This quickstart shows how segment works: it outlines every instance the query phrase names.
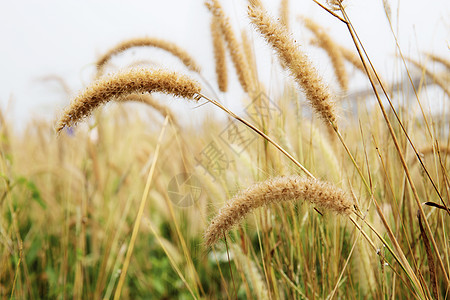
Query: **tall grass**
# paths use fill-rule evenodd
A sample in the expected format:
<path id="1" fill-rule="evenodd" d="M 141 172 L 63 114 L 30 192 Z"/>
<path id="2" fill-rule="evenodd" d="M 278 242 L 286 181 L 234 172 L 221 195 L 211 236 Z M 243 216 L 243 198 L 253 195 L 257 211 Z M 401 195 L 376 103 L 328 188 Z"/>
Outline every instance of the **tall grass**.
<path id="1" fill-rule="evenodd" d="M 152 37 L 123 41 L 99 58 L 98 75 L 111 57 L 132 47 L 158 47 L 178 56 L 189 74 L 149 68 L 115 71 L 94 81 L 76 95 L 56 123 L 43 121 L 31 121 L 21 135 L 14 132 L 15 124 L 0 111 L 0 294 L 2 299 L 72 298 L 77 299 L 141 298 L 170 299 L 445 299 L 449 297 L 450 163 L 448 157 L 450 146 L 448 108 L 433 114 L 426 111 L 421 91 L 428 85 L 414 86 L 413 99 L 421 109 L 418 113 L 402 105 L 410 96 L 403 88 L 396 94 L 390 90 L 393 83 L 381 79 L 340 0 L 322 4 L 324 14 L 331 14 L 339 25 L 344 26 L 355 45 L 344 47 L 334 41 L 313 20 L 305 19 L 294 26 L 305 26 L 316 36 L 312 43 L 326 50 L 335 69 L 340 91 L 333 91 L 333 84 L 325 81 L 308 56 L 306 45 L 298 43 L 289 29 L 293 27 L 287 1 L 281 1 L 279 21 L 257 1 L 249 1 L 248 13 L 250 26 L 244 30 L 240 41 L 219 1 L 211 0 L 205 4 L 211 15 L 214 58 L 210 67 L 217 75 L 205 82 L 193 57 L 173 44 Z M 211 105 L 229 118 L 225 121 L 205 117 L 200 127 L 191 125 L 169 109 L 157 93 L 196 100 L 199 104 Z M 274 52 L 273 69 L 290 74 L 280 91 L 267 92 L 259 78 L 255 48 L 248 36 L 249 29 Z M 429 61 L 422 65 L 418 59 L 404 57 L 399 55 L 411 84 L 410 65 L 422 71 L 422 83 L 436 84 L 444 101 L 448 101 L 448 60 L 428 53 Z M 246 116 L 231 111 L 220 98 L 205 95 L 210 85 L 224 95 L 229 92 L 227 72 L 234 69 L 242 89 L 242 102 L 247 104 Z M 354 103 L 348 83 L 353 80 L 351 68 L 357 68 L 365 74 L 378 106 L 368 106 L 369 96 Z M 185 113 L 196 119 L 197 110 L 190 110 Z M 227 64 L 226 55 L 231 57 L 232 69 Z M 435 73 L 431 67 L 442 68 L 442 73 Z"/>

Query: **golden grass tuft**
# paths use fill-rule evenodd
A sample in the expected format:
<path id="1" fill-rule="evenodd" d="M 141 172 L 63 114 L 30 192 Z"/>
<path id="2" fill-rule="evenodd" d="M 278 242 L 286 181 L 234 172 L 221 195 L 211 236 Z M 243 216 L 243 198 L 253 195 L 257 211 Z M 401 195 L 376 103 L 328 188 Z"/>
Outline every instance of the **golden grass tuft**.
<path id="1" fill-rule="evenodd" d="M 287 68 L 297 83 L 302 89 L 311 105 L 315 111 L 321 118 L 327 122 L 331 122 L 336 126 L 335 104 L 328 89 L 323 83 L 317 72 L 308 58 L 298 47 L 290 36 L 286 29 L 272 19 L 263 9 L 263 8 L 251 0 L 248 9 L 248 14 L 251 21 L 259 32 L 277 53 L 284 67 Z"/>
<path id="2" fill-rule="evenodd" d="M 279 11 L 280 19 L 280 23 L 285 27 L 288 32 L 289 30 L 289 0 L 281 0 L 280 5 Z"/>
<path id="3" fill-rule="evenodd" d="M 348 215 L 352 212 L 353 203 L 352 199 L 342 190 L 329 183 L 310 178 L 302 178 L 296 175 L 290 176 L 278 177 L 255 184 L 240 192 L 229 201 L 220 209 L 218 213 L 212 220 L 204 235 L 205 245 L 209 247 L 214 244 L 236 225 L 249 213 L 257 208 L 271 204 L 303 199 L 321 208 L 340 214 Z"/>
<path id="4" fill-rule="evenodd" d="M 199 65 L 195 61 L 186 51 L 174 43 L 168 41 L 163 39 L 146 37 L 140 38 L 135 38 L 123 41 L 107 51 L 105 54 L 100 57 L 96 63 L 98 76 L 103 75 L 103 69 L 107 62 L 114 56 L 127 50 L 131 48 L 138 47 L 153 47 L 162 49 L 170 53 L 179 58 L 188 69 L 195 72 L 200 73 L 201 69 Z"/>
<path id="5" fill-rule="evenodd" d="M 221 30 L 219 21 L 215 16 L 211 20 L 211 32 L 213 44 L 213 49 L 215 61 L 215 67 L 217 79 L 218 86 L 220 91 L 226 92 L 228 88 L 228 81 L 226 61 L 226 57 L 224 41 Z"/>
<path id="6" fill-rule="evenodd" d="M 251 78 L 248 67 L 242 48 L 235 35 L 231 25 L 229 19 L 225 14 L 218 0 L 208 0 L 204 3 L 208 9 L 213 15 L 215 19 L 219 23 L 229 52 L 239 80 L 241 86 L 246 93 L 250 90 L 251 82 Z"/>
<path id="7" fill-rule="evenodd" d="M 98 80 L 91 85 L 82 93 L 76 97 L 65 111 L 57 125 L 57 132 L 68 126 L 72 126 L 90 114 L 97 107 L 111 100 L 118 99 L 133 93 L 145 93 L 160 92 L 183 98 L 193 99 L 195 95 L 200 92 L 201 88 L 199 83 L 187 76 L 172 72 L 161 70 L 134 69 L 129 71 L 117 74 L 104 78 Z"/>
<path id="8" fill-rule="evenodd" d="M 337 80 L 343 92 L 348 90 L 349 79 L 345 67 L 343 54 L 338 47 L 334 42 L 331 37 L 327 34 L 325 30 L 316 23 L 310 19 L 306 17 L 301 18 L 305 25 L 316 37 L 318 46 L 325 50 L 330 58 L 334 69 Z"/>
<path id="9" fill-rule="evenodd" d="M 278 51 L 270 45 L 266 63 L 277 68 L 271 61 L 279 60 L 286 76 L 269 73 L 259 83 L 258 72 L 268 69 L 255 59 L 260 50 L 252 43 L 255 33 L 233 26 L 250 75 L 250 90 L 243 99 L 241 117 L 225 106 L 235 93 L 229 85 L 223 100 L 205 94 L 194 84 L 194 99 L 208 105 L 212 104 L 227 114 L 219 119 L 207 111 L 184 111 L 192 119 L 205 112 L 204 118 L 169 129 L 169 118 L 176 120 L 166 106 L 172 97 L 151 92 L 180 93 L 166 88 L 168 79 L 157 78 L 157 65 L 164 70 L 163 61 L 140 60 L 147 69 L 128 74 L 121 81 L 109 76 L 74 95 L 78 103 L 68 110 L 68 126 L 91 113 L 95 115 L 95 125 L 66 131 L 58 136 L 53 133 L 55 124 L 42 121 L 36 115 L 26 126 L 14 119 L 11 105 L 0 108 L 0 184 L 1 205 L 0 298 L 18 299 L 51 298 L 97 299 L 124 298 L 230 299 L 353 298 L 376 299 L 447 299 L 450 286 L 447 263 L 450 259 L 447 242 L 450 228 L 448 205 L 450 150 L 447 95 L 421 86 L 412 93 L 406 79 L 414 79 L 404 61 L 403 50 L 397 45 L 398 60 L 385 83 L 374 77 L 376 71 L 371 62 L 384 59 L 368 55 L 345 9 L 334 14 L 336 26 L 346 26 L 354 45 L 347 45 L 373 88 L 373 92 L 345 96 L 345 125 L 332 133 L 335 140 L 330 140 L 298 99 L 303 87 L 286 77 L 291 69 L 303 67 L 295 62 L 290 66 L 273 55 Z M 443 82 L 450 82 L 450 72 L 440 62 L 425 55 L 419 61 Z M 272 20 L 282 28 L 295 51 L 308 50 L 295 42 L 279 19 L 279 11 L 274 11 Z M 218 247 L 197 247 L 212 219 L 208 241 L 213 245 L 219 238 Z M 114 59 L 129 54 L 127 50 L 104 64 L 104 74 L 113 68 Z M 313 179 L 295 176 L 275 177 L 283 174 L 300 172 L 297 167 Z M 106 111 L 90 111 L 108 101 L 115 103 Z M 422 84 L 433 83 L 422 69 Z M 122 104 L 129 101 L 138 101 L 151 106 Z M 398 39 L 393 29 L 385 38 Z M 197 45 L 211 41 L 195 37 Z M 278 32 L 273 31 L 269 38 L 278 39 Z M 346 71 L 356 71 L 345 61 Z M 342 98 L 330 91 L 333 101 Z M 316 176 L 336 185 L 314 180 Z M 372 106 L 374 95 L 380 108 Z M 219 20 L 221 39 L 226 43 Z M 122 72 L 132 72 L 129 64 Z M 165 116 L 164 123 L 160 122 L 159 113 Z M 239 185 L 248 188 L 238 193 Z M 427 98 L 439 100 L 428 104 Z M 203 77 L 192 72 L 192 78 Z M 260 2 L 258 9 L 265 12 Z"/>

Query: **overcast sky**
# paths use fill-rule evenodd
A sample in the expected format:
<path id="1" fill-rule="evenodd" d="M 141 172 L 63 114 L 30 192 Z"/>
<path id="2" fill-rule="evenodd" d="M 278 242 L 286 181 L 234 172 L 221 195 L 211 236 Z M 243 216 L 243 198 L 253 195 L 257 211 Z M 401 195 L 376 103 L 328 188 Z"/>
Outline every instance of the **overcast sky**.
<path id="1" fill-rule="evenodd" d="M 54 117 L 69 101 L 55 81 L 41 79 L 56 76 L 62 77 L 74 93 L 88 84 L 93 74 L 93 64 L 99 55 L 122 40 L 133 37 L 145 36 L 160 37 L 177 43 L 197 59 L 203 68 L 203 75 L 209 82 L 215 82 L 214 69 L 209 30 L 210 15 L 204 6 L 202 0 L 130 1 L 68 0 L 12 1 L 0 0 L 0 108 L 7 110 L 9 119 L 25 120 L 35 116 Z M 425 59 L 419 53 L 427 51 L 449 58 L 450 18 L 450 5 L 448 0 L 421 1 L 417 0 L 399 1 L 387 0 L 391 8 L 394 24 L 404 54 L 421 59 Z M 348 13 L 370 55 L 382 74 L 389 79 L 399 75 L 399 67 L 393 63 L 395 45 L 384 13 L 382 0 L 352 0 L 346 1 Z M 306 15 L 326 27 L 334 38 L 347 47 L 352 47 L 351 41 L 344 25 L 328 14 L 311 0 L 291 0 L 291 26 L 294 36 L 300 45 L 306 44 L 311 35 L 295 18 L 299 15 Z M 252 29 L 247 18 L 244 0 L 221 0 L 236 29 L 247 28 L 262 54 L 257 54 L 262 66 L 262 77 L 270 83 L 274 76 L 271 72 L 271 52 Z M 330 64 L 324 55 L 309 46 L 305 48 L 325 78 L 333 74 Z M 143 57 L 169 68 L 178 68 L 176 61 L 162 52 L 144 52 Z M 278 1 L 263 1 L 273 15 L 278 16 Z M 233 76 L 232 95 L 238 97 L 243 94 Z"/>

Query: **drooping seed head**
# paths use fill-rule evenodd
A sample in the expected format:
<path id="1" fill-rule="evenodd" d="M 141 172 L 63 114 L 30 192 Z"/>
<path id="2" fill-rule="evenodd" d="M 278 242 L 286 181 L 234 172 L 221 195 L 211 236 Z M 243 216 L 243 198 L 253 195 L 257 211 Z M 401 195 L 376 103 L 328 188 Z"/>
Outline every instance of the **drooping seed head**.
<path id="1" fill-rule="evenodd" d="M 224 40 L 221 29 L 220 25 L 220 21 L 214 16 L 211 21 L 211 32 L 213 43 L 213 47 L 216 73 L 218 86 L 220 91 L 226 92 L 228 87 L 228 81 L 226 61 L 226 57 Z"/>
<path id="2" fill-rule="evenodd" d="M 100 57 L 96 63 L 98 76 L 99 78 L 103 73 L 103 68 L 112 57 L 127 50 L 131 48 L 140 47 L 152 47 L 161 49 L 166 51 L 172 54 L 180 59 L 186 67 L 195 72 L 199 73 L 201 69 L 192 56 L 179 46 L 174 43 L 160 38 L 143 37 L 141 38 L 135 38 L 123 41 L 107 51 L 105 54 Z"/>
<path id="3" fill-rule="evenodd" d="M 336 126 L 335 104 L 328 89 L 323 83 L 317 72 L 308 58 L 299 48 L 294 42 L 285 28 L 273 20 L 264 10 L 257 0 L 249 0 L 248 14 L 252 23 L 264 38 L 269 45 L 276 51 L 283 67 L 287 69 L 294 78 L 297 83 L 304 92 L 307 99 L 315 111 L 320 117 L 331 125 L 330 122 Z"/>
<path id="4" fill-rule="evenodd" d="M 230 23 L 229 19 L 226 15 L 221 6 L 218 0 L 208 0 L 204 2 L 206 6 L 213 15 L 220 26 L 233 64 L 237 74 L 239 82 L 244 91 L 247 92 L 251 89 L 251 78 L 248 67 L 242 48 L 235 35 Z"/>
<path id="5" fill-rule="evenodd" d="M 448 83 L 443 79 L 441 77 L 434 73 L 423 64 L 413 59 L 408 57 L 404 57 L 404 59 L 408 61 L 414 65 L 416 67 L 420 69 L 432 80 L 446 93 L 449 98 L 450 96 L 450 89 Z"/>
<path id="6" fill-rule="evenodd" d="M 340 86 L 343 91 L 348 91 L 348 75 L 345 68 L 343 55 L 338 46 L 334 42 L 331 37 L 327 34 L 325 30 L 316 23 L 309 18 L 303 17 L 302 19 L 305 25 L 309 30 L 313 32 L 317 39 L 318 44 L 321 48 L 325 50 L 330 58 L 334 69 L 337 80 Z"/>
<path id="7" fill-rule="evenodd" d="M 88 116 L 94 109 L 111 100 L 115 100 L 133 93 L 145 93 L 160 92 L 172 95 L 176 97 L 181 97 L 189 99 L 193 99 L 196 94 L 200 93 L 201 88 L 199 83 L 187 76 L 173 72 L 162 70 L 133 69 L 126 72 L 115 74 L 111 76 L 97 80 L 83 92 L 73 99 L 70 105 L 65 111 L 58 123 L 56 132 L 60 132 L 64 127 L 71 126 Z"/>
<path id="8" fill-rule="evenodd" d="M 329 183 L 314 179 L 308 178 L 302 178 L 293 174 L 293 176 L 281 177 L 270 179 L 252 186 L 240 192 L 229 201 L 220 209 L 218 213 L 212 220 L 204 235 L 205 242 L 208 247 L 214 244 L 236 225 L 249 213 L 257 208 L 276 203 L 280 203 L 302 199 L 320 208 L 340 214 L 347 215 L 351 213 L 353 205 L 353 200 L 342 190 Z"/>

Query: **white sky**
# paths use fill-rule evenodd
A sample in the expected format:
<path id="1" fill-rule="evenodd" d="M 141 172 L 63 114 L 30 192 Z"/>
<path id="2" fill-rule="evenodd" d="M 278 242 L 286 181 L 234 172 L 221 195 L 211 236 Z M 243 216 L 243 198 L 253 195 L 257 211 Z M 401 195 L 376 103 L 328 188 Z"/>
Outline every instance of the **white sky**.
<path id="1" fill-rule="evenodd" d="M 191 1 L 173 0 L 162 1 L 140 0 L 129 1 L 69 0 L 12 1 L 0 0 L 0 107 L 6 111 L 9 119 L 22 121 L 35 117 L 54 117 L 69 101 L 55 82 L 38 80 L 44 76 L 55 75 L 62 77 L 75 93 L 91 81 L 94 68 L 93 64 L 99 55 L 122 40 L 133 37 L 146 36 L 160 37 L 175 42 L 188 51 L 203 66 L 203 77 L 215 84 L 215 77 L 209 30 L 210 15 L 200 0 Z M 399 1 L 388 0 L 391 7 L 394 24 L 398 25 L 398 33 L 400 44 L 405 55 L 425 59 L 419 53 L 427 51 L 449 58 L 450 18 L 450 5 L 448 0 L 421 1 L 417 0 Z M 395 51 L 394 42 L 385 17 L 381 0 L 349 0 L 347 6 L 347 11 L 368 52 L 383 76 L 389 80 L 399 76 L 400 68 L 392 62 Z M 351 41 L 344 25 L 336 20 L 310 0 L 291 0 L 291 27 L 296 40 L 303 46 L 312 35 L 295 20 L 299 14 L 306 15 L 329 29 L 329 33 L 347 47 L 352 47 Z M 273 74 L 271 52 L 252 29 L 246 16 L 246 0 L 221 0 L 236 29 L 247 27 L 255 40 L 262 75 L 271 84 L 275 78 L 282 78 L 283 74 Z M 329 62 L 324 54 L 309 46 L 304 48 L 325 78 L 332 77 L 332 70 Z M 169 68 L 178 68 L 176 61 L 162 52 L 144 52 L 142 58 L 147 58 Z M 243 95 L 235 77 L 231 77 L 233 92 L 223 97 L 234 98 Z M 279 1 L 263 1 L 273 16 L 277 16 Z M 130 63 L 134 57 L 130 54 L 125 56 Z M 230 63 L 230 73 L 234 73 Z"/>

